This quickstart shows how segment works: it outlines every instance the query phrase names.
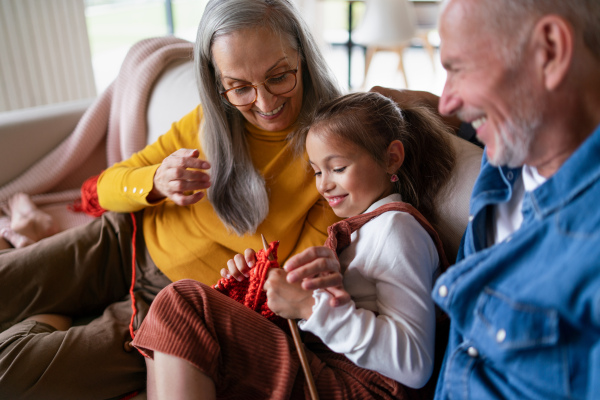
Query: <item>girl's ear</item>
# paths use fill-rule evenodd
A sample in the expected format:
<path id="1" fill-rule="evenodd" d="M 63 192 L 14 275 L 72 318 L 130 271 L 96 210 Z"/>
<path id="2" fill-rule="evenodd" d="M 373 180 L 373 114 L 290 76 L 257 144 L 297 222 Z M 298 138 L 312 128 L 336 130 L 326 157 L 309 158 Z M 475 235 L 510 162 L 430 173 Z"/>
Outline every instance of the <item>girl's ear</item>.
<path id="1" fill-rule="evenodd" d="M 404 147 L 401 141 L 397 140 L 393 140 L 390 144 L 387 149 L 387 159 L 386 172 L 392 174 L 396 173 L 403 163 L 405 156 Z"/>

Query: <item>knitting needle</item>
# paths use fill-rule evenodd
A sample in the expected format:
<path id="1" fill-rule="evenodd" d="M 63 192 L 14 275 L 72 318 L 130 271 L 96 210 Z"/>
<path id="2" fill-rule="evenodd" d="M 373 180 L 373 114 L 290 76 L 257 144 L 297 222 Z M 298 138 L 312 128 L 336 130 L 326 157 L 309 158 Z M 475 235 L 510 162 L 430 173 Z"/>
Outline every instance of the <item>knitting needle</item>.
<path id="1" fill-rule="evenodd" d="M 308 360 L 301 340 L 299 330 L 296 321 L 292 319 L 287 319 L 294 343 L 296 349 L 300 359 L 301 365 L 305 375 L 309 389 L 310 395 L 312 400 L 318 400 L 319 398 L 313 376 L 309 366 Z M 264 250 L 268 250 L 269 246 L 263 234 L 261 234 Z M 267 258 L 271 261 L 275 260 L 272 254 L 269 254 Z"/>

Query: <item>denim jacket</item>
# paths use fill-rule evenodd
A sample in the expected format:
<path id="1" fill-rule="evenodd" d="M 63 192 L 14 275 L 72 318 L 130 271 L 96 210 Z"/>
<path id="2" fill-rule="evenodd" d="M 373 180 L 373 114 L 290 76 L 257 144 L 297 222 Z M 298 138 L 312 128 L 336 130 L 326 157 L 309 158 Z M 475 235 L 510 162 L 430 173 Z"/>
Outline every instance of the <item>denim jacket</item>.
<path id="1" fill-rule="evenodd" d="M 462 241 L 457 263 L 438 279 L 433 291 L 434 300 L 451 318 L 449 342 L 436 392 L 436 399 L 600 399 L 600 125 L 554 175 L 532 192 L 526 192 L 522 207 L 523 223 L 519 229 L 500 243 L 487 247 L 487 221 L 493 214 L 493 205 L 506 201 L 511 197 L 513 184 L 522 170 L 492 167 L 484 156 L 481 172 L 474 186 L 470 207 L 470 221 Z"/>

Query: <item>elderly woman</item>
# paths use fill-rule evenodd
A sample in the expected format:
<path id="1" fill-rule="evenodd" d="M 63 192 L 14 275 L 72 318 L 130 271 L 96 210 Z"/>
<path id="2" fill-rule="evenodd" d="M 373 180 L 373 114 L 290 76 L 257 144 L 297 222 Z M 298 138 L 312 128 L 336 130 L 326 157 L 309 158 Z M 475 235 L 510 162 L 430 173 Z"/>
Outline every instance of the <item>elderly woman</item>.
<path id="1" fill-rule="evenodd" d="M 18 295 L 1 289 L 0 332 L 0 398 L 110 398 L 145 386 L 144 358 L 129 346 L 130 336 L 141 323 L 156 293 L 172 281 L 189 277 L 211 285 L 217 281 L 220 269 L 236 254 L 261 245 L 259 233 L 281 241 L 279 256 L 282 261 L 310 246 L 322 244 L 326 238 L 326 227 L 338 219 L 320 199 L 312 175 L 291 148 L 296 122 L 320 103 L 340 94 L 312 37 L 290 0 L 213 0 L 208 3 L 198 30 L 195 59 L 201 105 L 179 121 L 155 143 L 103 172 L 98 181 L 99 204 L 111 212 L 83 227 L 64 232 L 27 247 L 0 253 L 0 280 L 3 286 L 19 285 Z M 103 314 L 86 325 L 71 327 L 69 317 Z M 131 314 L 132 255 L 136 257 L 134 319 Z"/>

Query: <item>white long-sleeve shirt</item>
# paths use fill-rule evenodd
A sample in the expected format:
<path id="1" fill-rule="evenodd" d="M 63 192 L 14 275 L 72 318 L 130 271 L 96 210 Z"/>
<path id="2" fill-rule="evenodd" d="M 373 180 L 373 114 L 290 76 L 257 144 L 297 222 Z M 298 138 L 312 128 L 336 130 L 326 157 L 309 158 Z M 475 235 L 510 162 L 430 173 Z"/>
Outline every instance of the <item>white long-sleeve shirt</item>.
<path id="1" fill-rule="evenodd" d="M 298 323 L 302 330 L 313 332 L 334 352 L 343 354 L 358 366 L 376 371 L 407 386 L 416 388 L 422 387 L 428 380 L 433 370 L 435 330 L 435 307 L 430 294 L 435 278 L 439 273 L 439 257 L 434 243 L 430 236 L 412 216 L 404 212 L 391 211 L 384 213 L 365 224 L 351 236 L 351 244 L 338 256 L 344 272 L 344 287 L 352 297 L 352 301 L 339 307 L 329 306 L 330 294 L 323 290 L 314 290 L 315 305 L 310 319 Z M 401 200 L 400 195 L 394 194 L 373 204 L 366 212 L 370 212 L 387 203 Z"/>

